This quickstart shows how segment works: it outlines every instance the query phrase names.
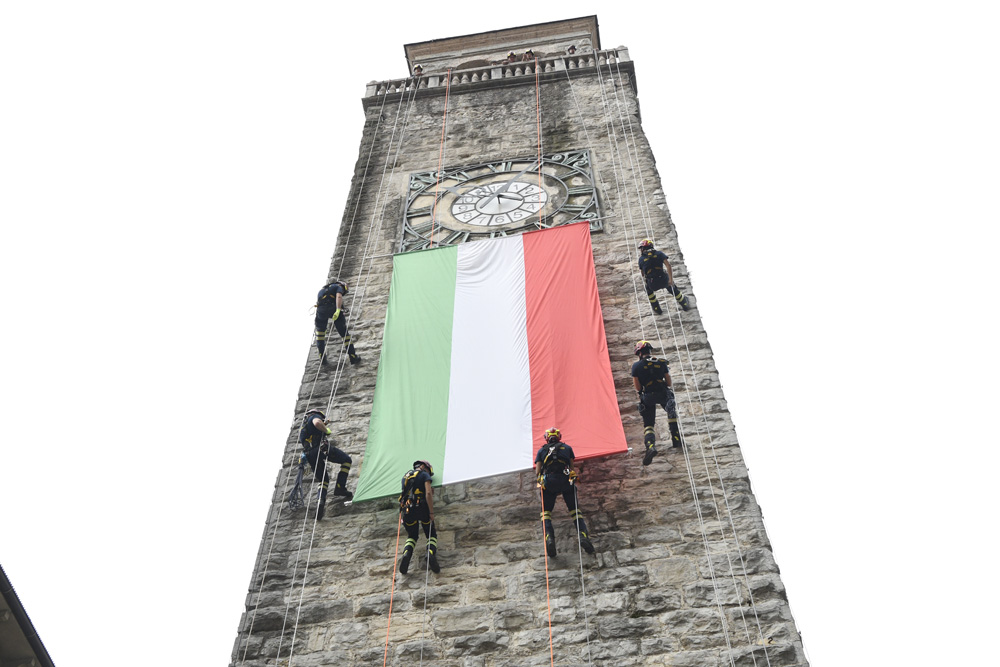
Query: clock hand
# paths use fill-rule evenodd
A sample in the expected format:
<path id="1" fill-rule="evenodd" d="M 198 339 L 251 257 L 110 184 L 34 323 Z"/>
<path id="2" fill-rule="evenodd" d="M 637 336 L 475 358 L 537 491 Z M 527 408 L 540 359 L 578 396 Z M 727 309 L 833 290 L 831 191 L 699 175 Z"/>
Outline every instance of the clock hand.
<path id="1" fill-rule="evenodd" d="M 492 194 L 499 195 L 507 191 L 512 184 L 517 181 L 528 171 L 537 165 L 538 161 L 537 160 L 531 163 L 520 172 L 512 179 L 506 182 L 504 186 L 499 190 Z"/>
<path id="2" fill-rule="evenodd" d="M 514 182 L 516 182 L 526 173 L 531 169 L 538 165 L 540 161 L 536 160 L 528 164 L 528 166 L 521 170 L 514 178 L 507 181 L 505 183 L 500 189 L 487 196 L 487 200 L 492 197 L 496 197 L 499 201 L 500 197 L 504 195 Z"/>

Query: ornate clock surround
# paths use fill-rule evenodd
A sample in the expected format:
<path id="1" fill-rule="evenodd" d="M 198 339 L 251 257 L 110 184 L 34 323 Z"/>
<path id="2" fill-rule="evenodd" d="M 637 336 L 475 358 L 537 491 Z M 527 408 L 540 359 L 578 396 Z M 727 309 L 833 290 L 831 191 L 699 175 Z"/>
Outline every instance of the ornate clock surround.
<path id="1" fill-rule="evenodd" d="M 471 240 L 504 236 L 586 220 L 590 221 L 591 231 L 601 231 L 603 227 L 588 149 L 580 149 L 542 155 L 540 168 L 538 156 L 508 158 L 435 170 L 411 173 L 398 251 L 405 252 L 443 245 L 453 245 Z"/>

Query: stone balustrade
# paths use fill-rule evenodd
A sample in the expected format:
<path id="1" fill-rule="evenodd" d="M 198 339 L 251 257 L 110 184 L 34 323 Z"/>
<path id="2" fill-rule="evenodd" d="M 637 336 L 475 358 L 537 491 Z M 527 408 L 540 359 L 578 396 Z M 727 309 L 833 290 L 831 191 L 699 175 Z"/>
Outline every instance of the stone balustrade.
<path id="1" fill-rule="evenodd" d="M 411 92 L 417 89 L 444 89 L 450 80 L 451 85 L 473 84 L 523 78 L 525 83 L 533 80 L 537 67 L 540 74 L 544 74 L 569 70 L 581 70 L 630 62 L 628 50 L 625 46 L 601 51 L 568 55 L 548 56 L 525 62 L 506 63 L 444 72 L 425 73 L 419 76 L 375 82 L 371 82 L 367 85 L 364 102 L 367 104 L 384 96 Z"/>

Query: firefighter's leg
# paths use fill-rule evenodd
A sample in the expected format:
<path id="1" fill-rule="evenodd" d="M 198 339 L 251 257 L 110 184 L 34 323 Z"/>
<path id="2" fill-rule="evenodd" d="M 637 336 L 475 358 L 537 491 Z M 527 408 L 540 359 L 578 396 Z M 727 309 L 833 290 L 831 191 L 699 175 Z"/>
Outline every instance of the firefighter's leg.
<path id="1" fill-rule="evenodd" d="M 407 538 L 399 564 L 399 570 L 402 574 L 406 574 L 419 536 L 418 519 L 415 513 L 411 507 L 409 510 L 404 512 L 402 518 L 404 528 L 407 534 Z"/>
<path id="2" fill-rule="evenodd" d="M 422 503 L 422 512 L 423 516 L 421 522 L 427 542 L 427 552 L 428 564 L 431 570 L 436 573 L 440 572 L 440 567 L 437 558 L 437 536 L 436 527 L 429 517 L 429 512 L 425 503 Z"/>
<path id="3" fill-rule="evenodd" d="M 671 435 L 672 446 L 678 448 L 683 446 L 678 423 L 678 417 L 676 409 L 676 401 L 672 392 L 668 392 L 668 400 L 663 404 L 668 416 L 668 425 Z"/>
<path id="4" fill-rule="evenodd" d="M 340 464 L 340 469 L 338 473 L 333 493 L 334 496 L 342 497 L 346 500 L 353 500 L 353 494 L 347 490 L 346 484 L 351 467 L 352 461 L 351 457 L 337 447 L 331 447 L 331 451 L 329 455 L 330 460 L 335 463 Z"/>
<path id="5" fill-rule="evenodd" d="M 640 414 L 643 420 L 645 453 L 643 459 L 643 465 L 648 466 L 657 454 L 655 445 L 656 439 L 655 428 L 656 404 L 648 396 L 644 395 L 640 405 Z"/>
<path id="6" fill-rule="evenodd" d="M 655 290 L 651 283 L 646 282 L 646 292 L 650 303 L 654 313 L 658 314 L 662 314 L 662 310 L 655 293 Z"/>
<path id="7" fill-rule="evenodd" d="M 351 363 L 355 364 L 360 361 L 360 357 L 356 354 L 351 335 L 347 332 L 346 318 L 342 312 L 334 321 L 334 325 L 337 331 L 343 339 L 343 345 L 347 352 Z"/>
<path id="8" fill-rule="evenodd" d="M 580 542 L 583 549 L 588 553 L 594 553 L 594 548 L 589 536 L 586 523 L 581 511 L 579 509 L 577 501 L 576 485 L 572 484 L 563 492 L 563 496 L 570 514 L 576 525 L 579 535 Z"/>
<path id="9" fill-rule="evenodd" d="M 541 491 L 542 497 L 543 509 L 541 516 L 543 527 L 545 546 L 548 556 L 552 557 L 556 556 L 556 548 L 552 522 L 551 515 L 558 494 L 543 488 Z"/>
<path id="10" fill-rule="evenodd" d="M 687 296 L 682 293 L 680 289 L 673 284 L 669 284 L 667 288 L 674 297 L 681 308 L 687 312 L 690 308 L 690 303 Z"/>
<path id="11" fill-rule="evenodd" d="M 328 492 L 329 476 L 327 469 L 327 460 L 325 452 L 319 448 L 316 464 L 314 468 L 314 478 L 319 482 L 318 495 L 318 504 L 316 516 L 317 520 L 324 518 Z"/>
<path id="12" fill-rule="evenodd" d="M 317 312 L 315 320 L 316 342 L 318 352 L 322 363 L 326 363 L 325 351 L 326 339 L 328 324 L 328 314 L 324 312 Z"/>

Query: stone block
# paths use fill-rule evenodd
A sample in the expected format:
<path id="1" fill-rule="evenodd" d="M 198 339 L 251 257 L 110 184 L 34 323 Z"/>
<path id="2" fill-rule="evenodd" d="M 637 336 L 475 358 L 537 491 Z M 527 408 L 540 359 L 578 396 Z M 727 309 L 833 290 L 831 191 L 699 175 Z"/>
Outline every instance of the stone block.
<path id="1" fill-rule="evenodd" d="M 639 615 L 656 615 L 662 612 L 678 610 L 682 605 L 682 596 L 678 591 L 674 590 L 648 589 L 639 592 L 636 597 L 635 613 Z"/>
<path id="2" fill-rule="evenodd" d="M 509 637 L 505 634 L 494 632 L 487 632 L 480 634 L 458 637 L 454 640 L 446 655 L 457 657 L 474 656 L 485 654 L 493 654 L 504 651 L 509 642 Z"/>
<path id="3" fill-rule="evenodd" d="M 467 606 L 436 610 L 431 613 L 431 622 L 435 632 L 440 637 L 451 637 L 486 632 L 490 627 L 490 621 L 491 615 L 488 607 L 481 605 Z"/>
<path id="4" fill-rule="evenodd" d="M 673 557 L 655 561 L 647 564 L 646 568 L 648 572 L 649 581 L 656 586 L 676 586 L 684 584 L 698 578 L 697 567 L 690 559 L 682 557 Z"/>
<path id="5" fill-rule="evenodd" d="M 382 594 L 367 596 L 356 601 L 355 608 L 355 616 L 359 618 L 371 616 L 388 616 L 390 605 L 390 597 L 392 601 L 392 607 L 393 613 L 399 613 L 410 610 L 412 606 L 410 595 L 398 592 L 392 595 L 388 594 Z"/>

